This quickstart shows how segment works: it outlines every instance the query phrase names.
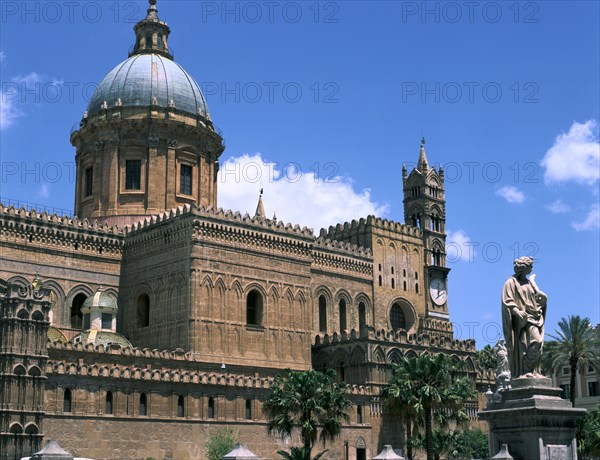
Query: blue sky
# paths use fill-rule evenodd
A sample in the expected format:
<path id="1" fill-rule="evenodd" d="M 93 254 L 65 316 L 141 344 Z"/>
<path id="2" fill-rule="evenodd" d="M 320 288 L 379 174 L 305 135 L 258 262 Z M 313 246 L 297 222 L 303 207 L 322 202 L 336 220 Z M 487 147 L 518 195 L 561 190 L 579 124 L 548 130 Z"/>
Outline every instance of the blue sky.
<path id="1" fill-rule="evenodd" d="M 449 305 L 457 336 L 477 338 L 479 347 L 498 338 L 501 285 L 511 273 L 515 255 L 535 255 L 538 285 L 549 294 L 548 333 L 554 330 L 560 317 L 577 313 L 600 323 L 600 267 L 599 228 L 600 14 L 598 2 L 324 2 L 209 2 L 158 0 L 159 17 L 170 25 L 175 58 L 203 87 L 214 122 L 223 130 L 227 148 L 222 158 L 219 199 L 222 207 L 253 212 L 259 188 L 264 186 L 266 210 L 282 219 L 316 228 L 373 213 L 402 222 L 401 166 L 416 163 L 421 135 L 425 134 L 429 162 L 445 165 L 449 242 Z M 110 1 L 94 2 L 0 2 L 1 160 L 0 196 L 72 210 L 74 149 L 69 144 L 69 128 L 80 120 L 95 86 L 110 69 L 126 58 L 134 37 L 132 26 L 145 15 L 146 2 Z"/>

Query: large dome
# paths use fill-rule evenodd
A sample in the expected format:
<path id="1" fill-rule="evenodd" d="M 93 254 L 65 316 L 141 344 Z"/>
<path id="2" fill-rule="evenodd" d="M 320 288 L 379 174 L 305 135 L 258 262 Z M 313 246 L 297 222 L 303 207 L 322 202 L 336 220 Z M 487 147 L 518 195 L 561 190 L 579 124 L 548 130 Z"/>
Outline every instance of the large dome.
<path id="1" fill-rule="evenodd" d="M 106 75 L 94 93 L 87 108 L 87 116 L 92 116 L 105 108 L 112 108 L 119 105 L 126 107 L 144 107 L 157 106 L 163 108 L 171 107 L 195 115 L 199 114 L 209 119 L 208 108 L 204 97 L 198 85 L 190 75 L 180 66 L 169 58 L 154 54 L 136 54 L 118 65 Z"/>

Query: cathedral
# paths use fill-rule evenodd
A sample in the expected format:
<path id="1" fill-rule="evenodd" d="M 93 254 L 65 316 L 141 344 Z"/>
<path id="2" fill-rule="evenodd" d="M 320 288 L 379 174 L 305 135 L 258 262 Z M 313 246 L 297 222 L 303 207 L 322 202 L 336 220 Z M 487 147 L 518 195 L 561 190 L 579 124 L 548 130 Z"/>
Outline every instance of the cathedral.
<path id="1" fill-rule="evenodd" d="M 76 456 L 98 459 L 206 459 L 205 443 L 225 426 L 233 428 L 237 438 L 263 459 L 275 459 L 275 451 L 299 444 L 299 438 L 283 439 L 268 435 L 262 408 L 275 375 L 283 369 L 335 369 L 339 380 L 347 383 L 352 407 L 340 437 L 329 445 L 328 459 L 365 460 L 376 455 L 386 443 L 403 449 L 405 441 L 400 422 L 384 412 L 378 393 L 390 375 L 390 365 L 402 357 L 425 353 L 446 353 L 463 362 L 474 380 L 483 381 L 474 364 L 475 341 L 454 339 L 448 308 L 448 271 L 445 250 L 446 229 L 444 170 L 430 165 L 422 142 L 416 169 L 402 169 L 404 224 L 371 216 L 321 229 L 321 233 L 266 217 L 261 195 L 254 216 L 217 207 L 217 174 L 225 143 L 212 121 L 204 95 L 191 75 L 175 62 L 169 46 L 170 27 L 159 18 L 155 0 L 150 0 L 146 17 L 135 25 L 135 43 L 126 59 L 104 76 L 70 138 L 76 157 L 75 215 L 63 216 L 0 204 L 0 460 L 19 459 L 39 450 L 44 440 L 54 439 Z M 479 402 L 473 401 L 468 408 L 474 421 Z"/>

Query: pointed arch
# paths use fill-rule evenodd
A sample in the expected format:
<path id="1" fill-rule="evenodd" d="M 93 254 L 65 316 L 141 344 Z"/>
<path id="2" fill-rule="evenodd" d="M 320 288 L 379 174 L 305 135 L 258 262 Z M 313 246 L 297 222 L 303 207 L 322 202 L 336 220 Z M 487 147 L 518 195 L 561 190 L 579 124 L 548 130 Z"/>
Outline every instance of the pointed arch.
<path id="1" fill-rule="evenodd" d="M 378 346 L 374 349 L 373 354 L 373 360 L 374 362 L 379 364 L 383 364 L 386 362 L 385 357 L 385 355 L 381 347 Z"/>

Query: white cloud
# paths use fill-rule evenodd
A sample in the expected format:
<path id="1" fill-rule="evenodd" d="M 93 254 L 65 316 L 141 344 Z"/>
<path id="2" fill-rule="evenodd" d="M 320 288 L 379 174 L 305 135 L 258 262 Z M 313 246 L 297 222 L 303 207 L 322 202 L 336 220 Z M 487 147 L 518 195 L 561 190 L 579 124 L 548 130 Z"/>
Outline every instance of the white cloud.
<path id="1" fill-rule="evenodd" d="M 6 55 L 1 49 L 0 52 L 0 62 L 3 62 L 5 60 L 6 56 Z"/>
<path id="2" fill-rule="evenodd" d="M 280 165 L 265 161 L 258 152 L 253 155 L 245 154 L 239 157 L 231 157 L 221 164 L 218 177 L 219 206 L 236 211 L 247 212 L 251 215 L 255 213 L 260 188 L 264 188 L 263 200 L 267 217 L 271 217 L 275 211 L 279 220 L 313 228 L 317 232 L 321 228 L 373 214 L 382 217 L 386 217 L 389 206 L 380 204 L 372 200 L 370 190 L 354 191 L 352 178 L 339 176 L 330 177 L 326 180 L 316 177 L 313 171 L 304 171 L 291 165 Z"/>
<path id="3" fill-rule="evenodd" d="M 19 104 L 23 105 L 28 100 L 21 93 L 22 90 L 33 91 L 33 95 L 29 95 L 30 99 L 35 101 L 40 96 L 38 88 L 43 79 L 37 72 L 30 72 L 29 74 L 12 78 L 10 82 L 2 85 L 2 90 L 0 90 L 0 130 L 5 130 L 15 124 L 18 118 L 22 117 L 24 113 L 18 105 Z"/>
<path id="4" fill-rule="evenodd" d="M 522 203 L 525 199 L 525 195 L 514 186 L 504 186 L 496 191 L 496 195 L 500 196 L 510 203 Z"/>
<path id="5" fill-rule="evenodd" d="M 456 231 L 449 231 L 447 235 L 446 244 L 446 258 L 448 263 L 455 263 L 459 261 L 469 262 L 473 262 L 475 257 L 474 244 L 472 244 L 468 235 L 462 230 L 458 230 Z"/>
<path id="6" fill-rule="evenodd" d="M 37 197 L 44 199 L 45 199 L 49 198 L 50 194 L 49 186 L 46 184 L 42 184 L 37 193 Z"/>
<path id="7" fill-rule="evenodd" d="M 8 94 L 0 90 L 0 130 L 4 130 L 8 128 L 14 124 L 18 118 L 22 116 L 23 112 L 15 105 L 16 94 Z"/>
<path id="8" fill-rule="evenodd" d="M 582 222 L 574 222 L 571 224 L 574 229 L 578 231 L 594 230 L 600 228 L 600 204 L 593 204 L 585 218 Z"/>
<path id="9" fill-rule="evenodd" d="M 562 214 L 566 213 L 570 211 L 571 207 L 562 201 L 562 200 L 558 199 L 553 202 L 546 205 L 547 209 L 554 214 Z"/>
<path id="10" fill-rule="evenodd" d="M 598 140 L 598 124 L 596 120 L 589 120 L 584 123 L 573 123 L 568 133 L 562 133 L 557 136 L 553 145 L 546 153 L 541 163 L 545 169 L 544 178 L 546 183 L 551 184 L 571 181 L 588 185 L 594 185 L 600 178 L 600 144 Z"/>

